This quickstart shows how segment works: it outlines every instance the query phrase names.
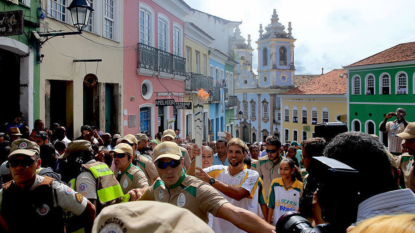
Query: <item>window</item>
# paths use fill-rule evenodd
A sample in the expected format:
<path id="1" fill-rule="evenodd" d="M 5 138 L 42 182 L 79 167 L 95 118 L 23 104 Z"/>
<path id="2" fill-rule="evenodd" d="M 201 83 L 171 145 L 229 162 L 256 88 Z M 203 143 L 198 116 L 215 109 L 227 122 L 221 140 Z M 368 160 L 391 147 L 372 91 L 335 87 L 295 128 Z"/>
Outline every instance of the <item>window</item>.
<path id="1" fill-rule="evenodd" d="M 269 119 L 268 106 L 268 102 L 263 102 L 263 115 L 264 113 L 263 118 L 265 119 Z"/>
<path id="2" fill-rule="evenodd" d="M 241 111 L 240 107 L 240 103 L 239 99 L 237 100 L 236 111 L 235 115 L 239 120 L 240 117 L 239 112 Z"/>
<path id="3" fill-rule="evenodd" d="M 307 124 L 308 122 L 308 115 L 307 117 L 308 111 L 303 109 L 302 112 L 302 124 Z"/>
<path id="4" fill-rule="evenodd" d="M 287 50 L 285 46 L 281 46 L 280 50 L 279 51 L 280 57 L 279 61 L 280 59 L 280 65 L 285 66 L 287 65 Z"/>
<path id="5" fill-rule="evenodd" d="M 145 45 L 150 45 L 150 27 L 151 29 L 150 22 L 150 15 L 149 11 L 142 9 L 140 9 L 140 43 L 147 44 Z"/>
<path id="6" fill-rule="evenodd" d="M 256 105 L 255 101 L 251 100 L 250 104 L 251 102 L 251 118 L 255 118 L 256 116 Z"/>
<path id="7" fill-rule="evenodd" d="M 180 56 L 181 40 L 181 31 L 178 27 L 174 27 L 173 30 L 173 54 L 179 56 Z"/>
<path id="8" fill-rule="evenodd" d="M 312 125 L 316 125 L 318 121 L 318 114 L 317 110 L 312 110 Z"/>
<path id="9" fill-rule="evenodd" d="M 91 11 L 88 19 L 88 24 L 84 29 L 88 31 L 93 32 L 93 17 L 94 11 Z M 94 8 L 93 1 L 94 0 L 88 0 L 89 3 L 92 8 Z"/>
<path id="10" fill-rule="evenodd" d="M 210 75 L 209 73 L 210 77 L 214 77 L 214 67 L 212 66 L 210 66 Z"/>
<path id="11" fill-rule="evenodd" d="M 299 110 L 295 109 L 293 111 L 293 123 L 298 123 L 298 111 Z"/>
<path id="12" fill-rule="evenodd" d="M 219 70 L 220 69 L 216 68 L 215 75 L 215 80 L 214 78 L 215 82 L 215 86 L 218 87 L 219 87 Z"/>
<path id="13" fill-rule="evenodd" d="M 104 34 L 106 38 L 113 39 L 114 20 L 114 0 L 105 0 L 104 11 L 105 29 Z"/>
<path id="14" fill-rule="evenodd" d="M 284 121 L 286 122 L 289 122 L 289 109 L 286 108 L 284 111 L 284 119 L 285 117 Z"/>
<path id="15" fill-rule="evenodd" d="M 207 55 L 205 54 L 203 54 L 203 75 L 207 76 Z"/>
<path id="16" fill-rule="evenodd" d="M 289 130 L 287 129 L 285 129 L 284 138 L 284 140 L 289 140 Z"/>
<path id="17" fill-rule="evenodd" d="M 328 111 L 324 111 L 324 109 L 322 113 L 323 117 L 323 123 L 328 123 L 329 121 L 329 112 Z"/>
<path id="18" fill-rule="evenodd" d="M 281 114 L 279 111 L 277 114 L 277 121 L 280 122 L 281 120 Z"/>
<path id="19" fill-rule="evenodd" d="M 366 90 L 366 95 L 374 95 L 375 93 L 375 79 L 373 75 L 369 75 L 367 78 L 366 85 L 367 89 Z"/>
<path id="20" fill-rule="evenodd" d="M 373 121 L 370 120 L 366 122 L 366 128 L 365 133 L 370 134 L 375 134 L 375 125 Z"/>
<path id="21" fill-rule="evenodd" d="M 243 103 L 243 117 L 246 118 L 248 117 L 248 102 L 244 100 Z"/>
<path id="22" fill-rule="evenodd" d="M 222 69 L 220 72 L 220 81 L 219 79 L 220 83 L 220 87 L 224 88 L 225 86 L 223 80 L 224 82 L 224 72 Z"/>
<path id="23" fill-rule="evenodd" d="M 262 52 L 263 66 L 268 66 L 268 50 L 267 48 L 263 48 Z"/>
<path id="24" fill-rule="evenodd" d="M 390 93 L 390 78 L 388 74 L 385 74 L 381 76 L 382 78 L 381 82 L 382 86 L 381 91 L 382 89 L 382 94 L 385 95 L 391 94 Z"/>
<path id="25" fill-rule="evenodd" d="M 293 130 L 293 141 L 298 141 L 298 131 L 297 130 Z"/>
<path id="26" fill-rule="evenodd" d="M 355 119 L 352 123 L 352 131 L 361 131 L 361 127 L 360 129 L 361 124 L 359 120 Z"/>
<path id="27" fill-rule="evenodd" d="M 408 94 L 407 83 L 408 85 L 407 76 L 405 73 L 401 72 L 397 74 L 397 87 L 396 94 L 400 95 L 404 94 Z"/>
<path id="28" fill-rule="evenodd" d="M 158 47 L 160 50 L 167 51 L 167 23 L 165 20 L 159 19 L 158 26 Z"/>
<path id="29" fill-rule="evenodd" d="M 302 141 L 304 141 L 308 139 L 308 135 L 306 134 L 309 134 L 305 131 L 303 131 L 302 134 Z"/>
<path id="30" fill-rule="evenodd" d="M 360 78 L 359 76 L 355 76 L 353 80 L 353 94 L 356 95 L 360 95 L 360 91 L 361 85 Z"/>
<path id="31" fill-rule="evenodd" d="M 191 72 L 191 48 L 187 47 L 186 48 L 186 72 Z"/>
<path id="32" fill-rule="evenodd" d="M 199 74 L 200 74 L 200 53 L 199 51 L 195 51 L 195 54 L 196 58 L 195 56 L 196 68 L 196 73 Z"/>
<path id="33" fill-rule="evenodd" d="M 52 16 L 54 18 L 61 21 L 65 21 L 66 19 L 66 0 L 51 0 L 50 3 L 50 13 Z"/>

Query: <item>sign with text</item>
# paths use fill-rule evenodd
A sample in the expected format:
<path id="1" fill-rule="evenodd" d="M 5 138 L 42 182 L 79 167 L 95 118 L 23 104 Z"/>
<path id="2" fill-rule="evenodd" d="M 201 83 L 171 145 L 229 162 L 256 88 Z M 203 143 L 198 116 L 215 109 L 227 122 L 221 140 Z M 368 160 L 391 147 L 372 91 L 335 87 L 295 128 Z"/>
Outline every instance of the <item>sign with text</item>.
<path id="1" fill-rule="evenodd" d="M 192 102 L 175 102 L 176 109 L 192 109 Z"/>
<path id="2" fill-rule="evenodd" d="M 0 12 L 0 36 L 8 36 L 19 35 L 23 34 L 23 30 L 24 26 L 23 21 L 24 23 L 23 14 L 23 10 L 20 10 L 16 11 Z"/>
<path id="3" fill-rule="evenodd" d="M 175 100 L 173 99 L 156 99 L 155 102 L 156 102 L 156 106 L 174 106 L 175 104 Z"/>

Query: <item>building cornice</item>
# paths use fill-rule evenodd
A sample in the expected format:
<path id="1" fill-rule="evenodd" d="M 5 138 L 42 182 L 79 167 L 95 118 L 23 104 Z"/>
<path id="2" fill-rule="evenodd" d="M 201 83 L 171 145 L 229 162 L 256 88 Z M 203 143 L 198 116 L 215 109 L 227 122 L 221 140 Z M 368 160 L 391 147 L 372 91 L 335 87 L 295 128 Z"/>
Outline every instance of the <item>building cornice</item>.
<path id="1" fill-rule="evenodd" d="M 266 38 L 268 39 L 259 40 L 254 43 L 260 44 L 268 42 L 294 42 L 297 40 L 293 38 L 294 39 L 288 38 Z"/>
<path id="2" fill-rule="evenodd" d="M 415 65 L 415 60 L 410 61 L 396 62 L 390 63 L 386 63 L 369 65 L 355 66 L 344 66 L 343 68 L 347 70 L 348 71 L 356 71 L 364 69 L 384 68 L 388 67 L 399 66 L 411 65 Z"/>
<path id="3" fill-rule="evenodd" d="M 308 95 L 300 95 L 302 94 L 296 95 L 288 95 L 280 94 L 279 97 L 282 98 L 286 99 L 290 98 L 291 99 L 308 99 L 312 98 L 317 99 L 326 99 L 324 98 L 331 99 L 335 98 L 340 99 L 347 99 L 346 93 L 344 94 L 324 94 L 318 95 L 314 94 Z"/>
<path id="4" fill-rule="evenodd" d="M 228 60 L 229 56 L 228 56 L 222 52 L 219 52 L 217 49 L 210 47 L 210 55 L 209 53 L 210 58 L 219 62 L 223 62 L 224 63 Z"/>
<path id="5" fill-rule="evenodd" d="M 183 21 L 186 16 L 190 15 L 191 11 L 192 10 L 181 1 L 177 0 L 168 0 L 170 1 L 162 0 L 153 0 L 153 2 L 154 2 L 163 8 L 167 11 L 171 13 L 178 18 Z"/>
<path id="6" fill-rule="evenodd" d="M 199 44 L 207 48 L 212 44 L 215 39 L 206 33 L 205 32 L 201 32 L 199 28 L 195 25 L 191 23 L 187 22 L 185 22 L 185 36 L 190 39 Z"/>

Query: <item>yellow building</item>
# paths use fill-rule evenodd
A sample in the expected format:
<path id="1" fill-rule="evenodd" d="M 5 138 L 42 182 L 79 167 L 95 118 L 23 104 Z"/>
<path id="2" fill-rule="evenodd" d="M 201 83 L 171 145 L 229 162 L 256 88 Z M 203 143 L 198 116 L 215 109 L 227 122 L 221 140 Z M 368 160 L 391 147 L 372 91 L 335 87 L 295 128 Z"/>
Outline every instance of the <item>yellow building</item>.
<path id="1" fill-rule="evenodd" d="M 209 46 L 213 41 L 215 39 L 191 22 L 185 22 L 185 48 L 186 68 L 187 76 L 185 88 L 185 102 L 193 102 L 194 98 L 197 98 L 198 91 L 202 88 L 206 91 L 213 88 L 213 78 L 209 77 Z M 181 129 L 184 139 L 188 134 L 191 139 L 195 138 L 194 132 L 193 108 L 185 110 L 185 128 Z M 203 119 L 204 125 L 204 131 L 203 140 L 208 141 L 208 130 L 209 107 L 208 100 L 205 100 L 204 109 L 204 115 Z"/>
<path id="2" fill-rule="evenodd" d="M 88 26 L 83 30 L 82 35 L 72 35 L 52 38 L 42 45 L 41 52 L 44 56 L 40 69 L 40 107 L 40 119 L 45 120 L 45 127 L 49 128 L 54 122 L 66 127 L 68 138 L 75 138 L 81 135 L 80 127 L 86 124 L 95 126 L 102 131 L 106 132 L 123 134 L 122 109 L 123 103 L 122 99 L 123 87 L 123 50 L 135 51 L 135 45 L 128 48 L 123 49 L 123 1 L 115 0 L 107 0 L 105 1 L 94 1 L 92 5 L 94 10 L 88 21 Z M 66 9 L 72 1 L 42 1 L 42 7 L 47 11 L 46 18 L 42 23 L 41 31 L 45 33 L 58 31 L 69 32 L 78 30 L 72 24 L 70 11 Z"/>
<path id="3" fill-rule="evenodd" d="M 280 119 L 282 132 L 281 139 L 282 142 L 288 141 L 296 141 L 300 143 L 305 140 L 314 136 L 314 126 L 319 123 L 332 122 L 341 122 L 340 117 L 347 114 L 347 105 L 346 88 L 347 82 L 346 78 L 340 77 L 347 72 L 342 69 L 336 69 L 280 95 L 282 118 Z"/>

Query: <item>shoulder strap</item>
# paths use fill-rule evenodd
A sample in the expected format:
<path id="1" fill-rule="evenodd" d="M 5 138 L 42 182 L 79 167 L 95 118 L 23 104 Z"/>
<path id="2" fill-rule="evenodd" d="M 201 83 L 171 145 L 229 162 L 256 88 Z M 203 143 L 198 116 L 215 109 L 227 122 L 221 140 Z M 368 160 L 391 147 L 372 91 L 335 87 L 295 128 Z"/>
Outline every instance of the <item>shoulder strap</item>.
<path id="1" fill-rule="evenodd" d="M 6 183 L 2 184 L 3 190 L 7 190 L 10 186 L 14 180 L 12 180 Z"/>
<path id="2" fill-rule="evenodd" d="M 52 178 L 47 176 L 42 176 L 44 177 L 43 181 L 39 184 L 37 186 L 33 187 L 33 189 L 37 188 L 37 187 L 45 185 L 45 186 L 52 187 L 52 184 L 55 179 Z"/>

